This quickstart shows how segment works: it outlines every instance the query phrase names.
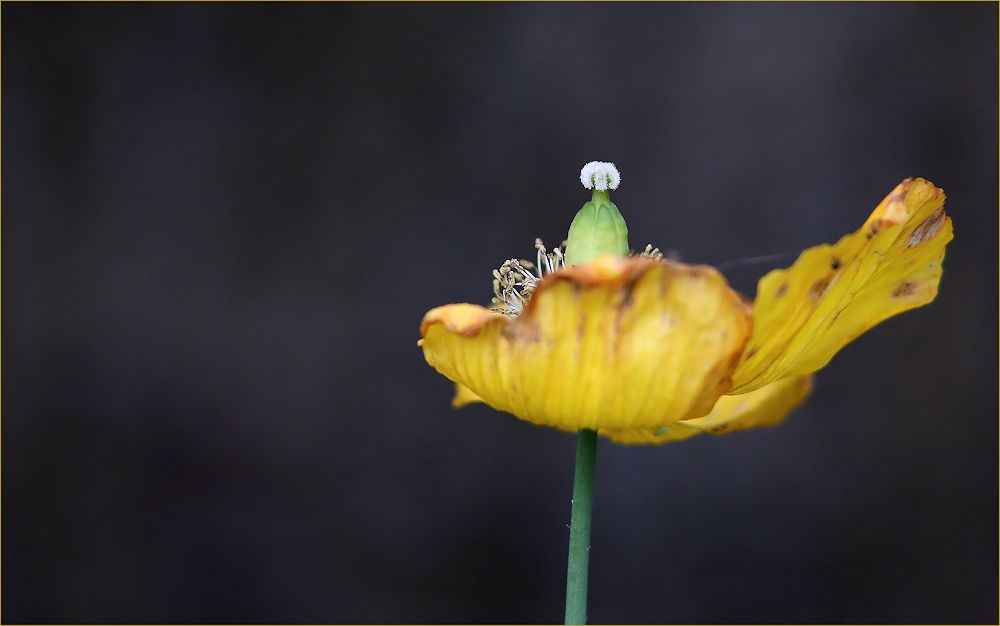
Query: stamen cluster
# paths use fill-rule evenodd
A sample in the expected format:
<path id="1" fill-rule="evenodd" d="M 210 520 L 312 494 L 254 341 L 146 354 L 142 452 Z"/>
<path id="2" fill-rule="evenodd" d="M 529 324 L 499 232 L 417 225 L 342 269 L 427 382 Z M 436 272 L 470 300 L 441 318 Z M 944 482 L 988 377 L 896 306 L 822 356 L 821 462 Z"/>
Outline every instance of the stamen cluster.
<path id="1" fill-rule="evenodd" d="M 642 252 L 638 253 L 636 256 L 643 258 L 649 258 L 655 261 L 664 261 L 664 254 L 659 249 L 654 247 L 650 244 L 647 244 Z"/>
<path id="2" fill-rule="evenodd" d="M 493 282 L 494 294 L 492 311 L 516 317 L 523 309 L 538 283 L 544 276 L 565 267 L 565 260 L 564 256 L 565 242 L 549 252 L 541 239 L 535 239 L 536 263 L 521 259 L 508 259 L 497 269 L 493 270 Z"/>
<path id="3" fill-rule="evenodd" d="M 520 314 L 530 299 L 537 285 L 545 276 L 566 267 L 564 254 L 566 245 L 565 241 L 549 252 L 541 239 L 535 239 L 536 262 L 512 258 L 507 260 L 498 268 L 493 270 L 493 294 L 491 311 L 515 317 Z M 643 251 L 637 253 L 633 251 L 630 255 L 659 261 L 664 261 L 664 254 L 658 249 L 647 243 Z"/>

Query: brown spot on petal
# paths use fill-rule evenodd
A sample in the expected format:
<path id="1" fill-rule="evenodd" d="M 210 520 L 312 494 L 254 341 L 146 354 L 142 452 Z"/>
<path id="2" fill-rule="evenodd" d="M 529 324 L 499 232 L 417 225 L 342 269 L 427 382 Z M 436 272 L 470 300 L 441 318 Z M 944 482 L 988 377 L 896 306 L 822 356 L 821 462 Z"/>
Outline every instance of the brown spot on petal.
<path id="1" fill-rule="evenodd" d="M 907 281 L 899 284 L 893 291 L 892 294 L 893 297 L 901 297 L 905 296 L 910 295 L 915 292 L 918 285 L 915 283 Z"/>
<path id="2" fill-rule="evenodd" d="M 780 298 L 786 294 L 789 286 L 787 282 L 784 283 L 776 290 L 775 295 L 776 298 Z"/>
<path id="3" fill-rule="evenodd" d="M 825 277 L 815 282 L 810 289 L 809 293 L 810 297 L 818 298 L 824 295 L 831 282 L 831 277 Z"/>
<path id="4" fill-rule="evenodd" d="M 746 354 L 743 360 L 746 361 L 753 357 L 758 352 L 759 346 L 754 346 L 756 347 L 751 348 Z"/>
<path id="5" fill-rule="evenodd" d="M 836 258 L 833 258 L 830 265 L 832 270 L 838 270 L 841 265 L 840 259 Z"/>
<path id="6" fill-rule="evenodd" d="M 885 220 L 880 218 L 873 221 L 869 226 L 869 228 L 866 234 L 866 238 L 870 240 L 877 234 L 887 225 Z"/>
<path id="7" fill-rule="evenodd" d="M 634 297 L 634 291 L 638 281 L 637 279 L 633 279 L 622 286 L 622 302 L 619 308 L 623 311 L 628 309 L 633 305 Z"/>
<path id="8" fill-rule="evenodd" d="M 621 322 L 624 313 L 633 306 L 634 300 L 634 291 L 637 285 L 638 279 L 633 279 L 623 285 L 621 290 L 622 294 L 621 303 L 616 307 L 614 327 L 616 337 L 620 334 Z"/>

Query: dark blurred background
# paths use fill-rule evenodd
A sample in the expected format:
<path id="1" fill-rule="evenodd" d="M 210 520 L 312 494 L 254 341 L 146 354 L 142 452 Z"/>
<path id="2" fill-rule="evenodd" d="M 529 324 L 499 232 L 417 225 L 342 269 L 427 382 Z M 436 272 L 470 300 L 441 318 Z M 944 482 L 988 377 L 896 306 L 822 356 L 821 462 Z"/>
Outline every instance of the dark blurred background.
<path id="1" fill-rule="evenodd" d="M 574 438 L 477 406 L 451 411 L 451 385 L 426 365 L 416 343 L 422 313 L 445 302 L 489 300 L 492 268 L 509 256 L 532 256 L 535 236 L 557 244 L 587 194 L 578 182 L 585 161 L 613 160 L 624 177 L 615 199 L 628 220 L 634 248 L 650 242 L 692 261 L 721 264 L 734 286 L 752 295 L 757 278 L 795 256 L 750 264 L 745 258 L 797 251 L 851 232 L 902 177 L 924 176 L 946 189 L 956 230 L 936 303 L 887 322 L 848 347 L 822 372 L 811 400 L 782 427 L 649 448 L 600 444 L 592 558 L 591 619 L 596 622 L 997 622 L 998 17 L 996 4 L 114 4 L 97 6 L 5 3 L 2 10 L 3 244 L 2 618 L 3 622 L 556 622 L 561 620 Z"/>

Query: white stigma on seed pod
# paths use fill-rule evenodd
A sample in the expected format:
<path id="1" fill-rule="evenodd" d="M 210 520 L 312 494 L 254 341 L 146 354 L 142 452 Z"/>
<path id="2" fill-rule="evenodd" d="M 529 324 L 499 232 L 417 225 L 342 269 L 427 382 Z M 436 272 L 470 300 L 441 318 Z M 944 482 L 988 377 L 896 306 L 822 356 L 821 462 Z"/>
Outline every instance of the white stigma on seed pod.
<path id="1" fill-rule="evenodd" d="M 609 189 L 613 190 L 617 189 L 621 181 L 621 177 L 617 169 L 613 163 L 608 162 L 592 161 L 583 166 L 581 170 L 580 177 L 581 182 L 586 189 L 595 189 L 599 191 L 604 191 Z"/>

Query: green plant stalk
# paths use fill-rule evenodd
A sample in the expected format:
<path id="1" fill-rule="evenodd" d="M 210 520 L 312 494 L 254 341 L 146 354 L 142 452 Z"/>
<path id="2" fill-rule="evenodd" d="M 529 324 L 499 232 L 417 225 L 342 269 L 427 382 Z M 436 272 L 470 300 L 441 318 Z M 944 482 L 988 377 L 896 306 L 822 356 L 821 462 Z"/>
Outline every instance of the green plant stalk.
<path id="1" fill-rule="evenodd" d="M 565 625 L 586 625 L 591 527 L 593 496 L 593 484 L 596 455 L 597 434 L 595 430 L 583 429 L 578 432 L 573 493 L 572 499 L 565 616 Z"/>

